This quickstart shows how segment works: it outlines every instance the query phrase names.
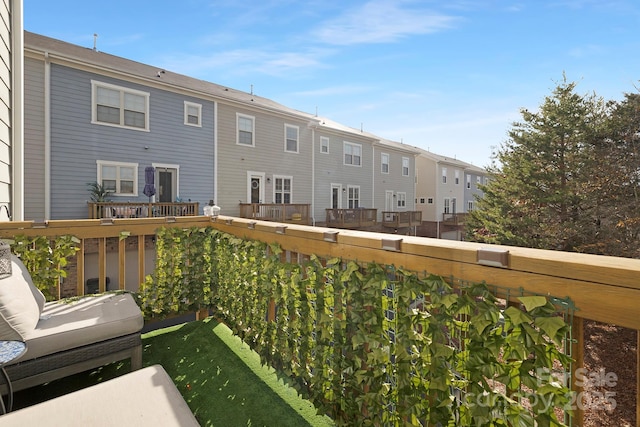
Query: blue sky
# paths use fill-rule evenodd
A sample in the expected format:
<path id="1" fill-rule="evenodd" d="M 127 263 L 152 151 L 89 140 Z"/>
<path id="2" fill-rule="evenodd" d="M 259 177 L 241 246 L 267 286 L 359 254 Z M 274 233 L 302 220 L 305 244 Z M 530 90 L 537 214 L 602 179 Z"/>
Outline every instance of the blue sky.
<path id="1" fill-rule="evenodd" d="M 91 48 L 97 32 L 97 50 L 241 90 L 254 93 L 299 110 L 324 116 L 343 124 L 481 166 L 489 165 L 492 150 L 505 141 L 512 123 L 520 119 L 520 108 L 536 109 L 565 74 L 568 80 L 578 82 L 578 93 L 594 93 L 607 99 L 620 100 L 626 92 L 637 92 L 640 85 L 640 2 L 636 0 L 442 0 L 438 1 L 388 0 L 353 1 L 349 0 L 267 0 L 244 2 L 233 0 L 127 0 L 92 1 L 82 0 L 24 0 L 24 28 L 29 31 Z"/>

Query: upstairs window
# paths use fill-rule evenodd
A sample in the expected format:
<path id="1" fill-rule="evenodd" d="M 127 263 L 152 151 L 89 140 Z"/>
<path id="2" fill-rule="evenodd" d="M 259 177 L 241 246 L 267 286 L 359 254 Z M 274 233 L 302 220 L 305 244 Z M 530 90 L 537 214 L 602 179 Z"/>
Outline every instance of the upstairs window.
<path id="1" fill-rule="evenodd" d="M 458 185 L 460 180 L 460 175 L 458 170 L 455 170 L 455 184 Z"/>
<path id="2" fill-rule="evenodd" d="M 202 112 L 202 105 L 185 101 L 184 104 L 184 124 L 192 126 L 200 127 L 202 126 L 201 122 Z"/>
<path id="3" fill-rule="evenodd" d="M 467 189 L 470 189 L 471 187 L 471 177 L 472 176 L 468 175 L 466 177 L 466 185 Z"/>
<path id="4" fill-rule="evenodd" d="M 344 142 L 344 164 L 346 165 L 361 166 L 361 161 L 362 149 L 361 145 L 352 143 Z"/>
<path id="5" fill-rule="evenodd" d="M 97 181 L 103 186 L 105 190 L 116 196 L 137 196 L 137 192 L 138 182 L 137 178 L 138 174 L 138 165 L 135 163 L 125 163 L 102 161 L 97 161 L 98 171 Z"/>
<path id="6" fill-rule="evenodd" d="M 442 183 L 446 184 L 447 182 L 447 168 L 442 167 Z"/>
<path id="7" fill-rule="evenodd" d="M 149 130 L 149 122 L 148 118 L 149 104 L 149 93 L 144 92 L 99 82 L 92 80 L 92 123 L 129 128 L 139 130 Z"/>
<path id="8" fill-rule="evenodd" d="M 327 137 L 320 137 L 320 152 L 323 153 L 328 154 L 329 152 L 329 138 Z"/>
<path id="9" fill-rule="evenodd" d="M 381 172 L 385 174 L 388 174 L 389 172 L 389 154 L 385 153 L 381 153 Z"/>
<path id="10" fill-rule="evenodd" d="M 237 139 L 236 143 L 242 145 L 255 146 L 255 121 L 254 117 L 241 114 L 237 114 Z"/>
<path id="11" fill-rule="evenodd" d="M 290 125 L 285 125 L 285 145 L 284 150 L 287 152 L 298 153 L 299 151 L 298 147 L 299 131 L 299 127 Z"/>
<path id="12" fill-rule="evenodd" d="M 409 176 L 409 158 L 405 157 L 403 157 L 402 160 L 402 176 Z"/>

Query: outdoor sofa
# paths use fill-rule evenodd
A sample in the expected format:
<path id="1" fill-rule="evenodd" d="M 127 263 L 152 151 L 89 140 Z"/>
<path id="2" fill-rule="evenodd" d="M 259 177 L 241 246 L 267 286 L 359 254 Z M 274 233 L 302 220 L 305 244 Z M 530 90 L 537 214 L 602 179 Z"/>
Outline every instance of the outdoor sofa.
<path id="1" fill-rule="evenodd" d="M 161 365 L 154 365 L 69 394 L 0 416 L 0 424 L 4 427 L 17 427 L 43 425 L 57 426 L 126 427 L 138 427 L 179 426 L 183 427 L 198 426 L 199 424 L 171 379 Z"/>
<path id="2" fill-rule="evenodd" d="M 4 366 L 14 391 L 23 389 L 98 367 L 116 361 L 130 359 L 132 371 L 142 368 L 142 352 L 141 333 L 143 318 L 141 311 L 129 293 L 111 293 L 94 296 L 85 296 L 71 301 L 45 302 L 45 297 L 34 285 L 30 275 L 23 263 L 15 255 L 11 254 L 8 277 L 0 278 L 0 341 L 23 341 L 27 348 L 24 354 Z M 0 389 L 4 395 L 8 389 L 5 378 L 0 375 Z M 6 257 L 0 260 L 0 265 L 9 263 Z"/>

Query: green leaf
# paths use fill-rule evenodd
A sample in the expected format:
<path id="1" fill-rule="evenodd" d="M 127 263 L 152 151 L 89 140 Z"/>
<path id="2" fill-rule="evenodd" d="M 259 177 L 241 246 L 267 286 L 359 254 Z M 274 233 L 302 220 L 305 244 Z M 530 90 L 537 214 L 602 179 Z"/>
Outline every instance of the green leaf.
<path id="1" fill-rule="evenodd" d="M 533 320 L 529 315 L 515 307 L 511 306 L 504 311 L 504 313 L 510 320 L 512 324 L 516 326 L 525 323 L 529 323 Z"/>
<path id="2" fill-rule="evenodd" d="M 547 302 L 547 298 L 543 296 L 528 296 L 524 297 L 517 297 L 525 307 L 527 312 L 529 312 L 534 309 L 538 307 L 544 306 Z"/>
<path id="3" fill-rule="evenodd" d="M 557 337 L 558 331 L 562 329 L 566 324 L 562 318 L 555 316 L 553 317 L 540 317 L 535 319 L 534 324 L 542 330 L 551 338 L 555 341 L 562 337 Z"/>

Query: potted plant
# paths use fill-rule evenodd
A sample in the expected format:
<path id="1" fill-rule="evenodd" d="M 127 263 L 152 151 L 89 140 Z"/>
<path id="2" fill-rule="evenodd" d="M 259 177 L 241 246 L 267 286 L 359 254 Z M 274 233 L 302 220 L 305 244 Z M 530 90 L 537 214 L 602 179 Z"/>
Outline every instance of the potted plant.
<path id="1" fill-rule="evenodd" d="M 88 190 L 90 194 L 90 199 L 89 203 L 94 203 L 107 202 L 111 201 L 107 196 L 112 192 L 104 188 L 104 186 L 99 183 L 94 181 L 94 182 L 87 183 Z M 103 211 L 104 207 L 102 206 L 94 206 L 94 218 L 101 218 L 111 216 L 103 214 L 107 211 Z"/>

